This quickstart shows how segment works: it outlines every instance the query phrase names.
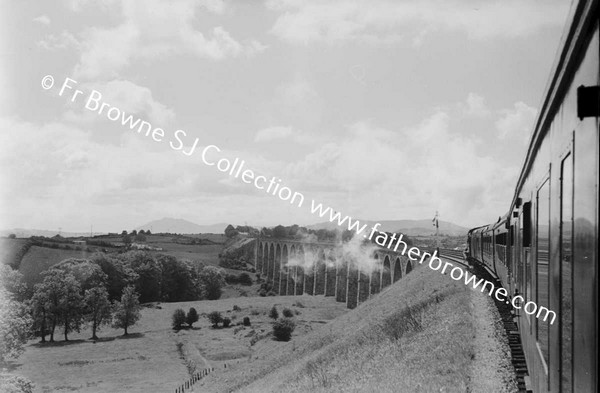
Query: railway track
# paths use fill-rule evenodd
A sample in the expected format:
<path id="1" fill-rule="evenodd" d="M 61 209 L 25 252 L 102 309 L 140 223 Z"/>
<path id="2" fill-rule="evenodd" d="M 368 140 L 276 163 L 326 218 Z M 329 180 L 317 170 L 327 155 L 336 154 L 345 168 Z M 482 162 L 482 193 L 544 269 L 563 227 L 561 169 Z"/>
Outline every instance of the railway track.
<path id="1" fill-rule="evenodd" d="M 518 393 L 528 393 L 532 392 L 529 381 L 529 376 L 524 353 L 517 325 L 514 319 L 514 311 L 511 305 L 498 300 L 491 296 L 502 319 L 503 327 L 508 338 L 509 345 L 511 352 L 511 361 L 517 377 Z M 472 265 L 465 261 L 462 251 L 458 250 L 450 250 L 440 249 L 440 256 L 453 262 L 466 267 L 474 274 L 492 283 L 497 287 L 502 286 L 501 282 L 484 267 L 478 264 Z"/>

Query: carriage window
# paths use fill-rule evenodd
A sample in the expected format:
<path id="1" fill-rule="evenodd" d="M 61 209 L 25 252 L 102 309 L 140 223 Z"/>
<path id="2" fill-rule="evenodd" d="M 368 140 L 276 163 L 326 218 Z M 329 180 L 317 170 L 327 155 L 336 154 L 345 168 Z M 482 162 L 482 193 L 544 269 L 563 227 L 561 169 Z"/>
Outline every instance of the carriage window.
<path id="1" fill-rule="evenodd" d="M 560 304 L 561 326 L 561 383 L 561 392 L 572 392 L 572 358 L 573 348 L 572 344 L 573 318 L 572 306 L 573 302 L 573 267 L 572 238 L 573 216 L 573 177 L 572 156 L 568 155 L 562 162 L 561 175 L 561 261 L 561 299 Z"/>
<path id="2" fill-rule="evenodd" d="M 538 309 L 542 307 L 549 308 L 549 256 L 550 228 L 549 224 L 550 214 L 550 188 L 549 181 L 546 181 L 543 186 L 539 189 L 537 196 L 537 241 L 536 264 L 536 297 Z M 549 326 L 550 318 L 543 322 L 543 319 L 537 319 L 537 339 L 541 352 L 546 363 L 548 366 L 549 357 L 548 353 L 549 345 Z"/>

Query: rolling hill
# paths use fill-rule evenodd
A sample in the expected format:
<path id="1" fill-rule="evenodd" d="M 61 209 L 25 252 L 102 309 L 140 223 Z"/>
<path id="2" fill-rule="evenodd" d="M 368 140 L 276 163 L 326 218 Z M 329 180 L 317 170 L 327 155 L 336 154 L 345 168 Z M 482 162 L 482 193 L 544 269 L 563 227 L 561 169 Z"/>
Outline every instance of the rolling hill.
<path id="1" fill-rule="evenodd" d="M 171 233 L 186 234 L 209 233 L 223 233 L 228 224 L 224 223 L 220 223 L 211 225 L 200 225 L 184 219 L 170 218 L 164 218 L 149 222 L 136 228 L 136 230 L 151 230 L 152 233 Z"/>
<path id="2" fill-rule="evenodd" d="M 392 232 L 401 232 L 409 236 L 427 235 L 431 235 L 435 234 L 436 230 L 432 223 L 432 219 L 425 219 L 421 220 L 394 220 L 378 221 L 382 225 L 378 230 Z M 466 235 L 469 229 L 452 223 L 439 220 L 439 233 L 442 235 L 457 236 Z M 308 228 L 317 230 L 320 229 L 333 229 L 340 228 L 336 223 L 328 222 L 323 222 L 308 226 Z M 367 223 L 371 228 L 377 221 L 364 220 L 360 220 L 361 223 Z"/>

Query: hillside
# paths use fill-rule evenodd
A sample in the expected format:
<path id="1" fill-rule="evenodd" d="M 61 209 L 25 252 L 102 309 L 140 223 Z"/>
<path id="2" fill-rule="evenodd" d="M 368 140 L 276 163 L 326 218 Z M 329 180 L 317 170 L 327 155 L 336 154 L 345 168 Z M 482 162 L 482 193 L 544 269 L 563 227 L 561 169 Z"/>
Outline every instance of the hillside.
<path id="1" fill-rule="evenodd" d="M 395 220 L 379 221 L 380 225 L 379 230 L 391 232 L 400 232 L 409 236 L 428 235 L 434 235 L 436 231 L 431 219 L 425 219 L 421 220 Z M 441 235 L 456 236 L 465 236 L 469 229 L 452 223 L 439 220 L 439 232 Z M 318 230 L 319 229 L 333 229 L 340 228 L 336 223 L 328 222 L 324 222 L 308 226 L 307 228 Z M 365 221 L 361 220 L 362 224 L 367 223 L 370 228 L 378 222 L 376 221 Z"/>
<path id="2" fill-rule="evenodd" d="M 490 298 L 423 266 L 353 310 L 303 336 L 286 343 L 258 346 L 249 360 L 214 372 L 197 384 L 202 389 L 213 392 L 355 392 L 449 392 L 482 391 L 507 392 L 516 391 L 516 384 L 507 355 L 509 348 L 497 322 L 499 318 Z"/>
<path id="3" fill-rule="evenodd" d="M 199 225 L 184 219 L 170 218 L 164 218 L 152 221 L 140 226 L 135 229 L 138 230 L 149 230 L 153 233 L 194 234 L 201 233 L 223 233 L 228 224 L 221 223 L 210 225 Z"/>

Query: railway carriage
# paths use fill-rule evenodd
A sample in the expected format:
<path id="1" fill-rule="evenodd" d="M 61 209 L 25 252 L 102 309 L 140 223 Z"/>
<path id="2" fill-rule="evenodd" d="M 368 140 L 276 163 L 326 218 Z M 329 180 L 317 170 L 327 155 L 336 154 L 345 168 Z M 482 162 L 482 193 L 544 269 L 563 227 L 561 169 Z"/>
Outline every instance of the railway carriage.
<path id="1" fill-rule="evenodd" d="M 599 112 L 600 69 L 598 1 L 575 1 L 573 5 L 537 120 L 509 211 L 494 224 L 472 229 L 469 233 L 469 257 L 494 272 L 511 294 L 523 296 L 524 302 L 531 302 L 556 312 L 558 317 L 553 321 L 540 319 L 521 310 L 515 310 L 528 368 L 531 387 L 536 392 L 597 392 L 598 316 L 597 276 L 598 272 L 598 218 Z"/>

